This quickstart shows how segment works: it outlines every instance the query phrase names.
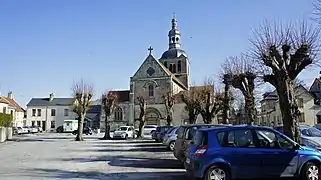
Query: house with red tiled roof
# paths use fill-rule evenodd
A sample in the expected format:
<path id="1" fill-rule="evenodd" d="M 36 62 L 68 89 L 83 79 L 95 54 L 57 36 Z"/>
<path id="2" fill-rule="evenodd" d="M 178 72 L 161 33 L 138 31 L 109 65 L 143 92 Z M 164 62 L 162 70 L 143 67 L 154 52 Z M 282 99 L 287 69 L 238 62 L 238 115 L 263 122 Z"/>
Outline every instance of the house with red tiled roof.
<path id="1" fill-rule="evenodd" d="M 8 114 L 11 114 L 13 117 L 13 126 L 16 127 L 22 127 L 24 124 L 24 119 L 25 111 L 13 98 L 12 91 L 10 91 L 7 96 L 8 97 L 0 97 L 0 112 Z"/>

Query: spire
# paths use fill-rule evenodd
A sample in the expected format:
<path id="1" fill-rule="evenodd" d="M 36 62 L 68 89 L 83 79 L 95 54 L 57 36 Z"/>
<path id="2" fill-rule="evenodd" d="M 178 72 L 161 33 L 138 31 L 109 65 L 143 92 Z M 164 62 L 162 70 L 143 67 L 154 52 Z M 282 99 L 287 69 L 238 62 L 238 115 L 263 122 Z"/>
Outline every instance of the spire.
<path id="1" fill-rule="evenodd" d="M 151 55 L 153 50 L 152 46 L 151 45 L 148 49 L 149 51 L 149 55 Z"/>
<path id="2" fill-rule="evenodd" d="M 169 32 L 168 36 L 169 38 L 169 49 L 178 48 L 180 48 L 180 33 L 178 29 L 177 24 L 176 15 L 174 11 L 171 23 L 172 27 L 170 31 Z"/>

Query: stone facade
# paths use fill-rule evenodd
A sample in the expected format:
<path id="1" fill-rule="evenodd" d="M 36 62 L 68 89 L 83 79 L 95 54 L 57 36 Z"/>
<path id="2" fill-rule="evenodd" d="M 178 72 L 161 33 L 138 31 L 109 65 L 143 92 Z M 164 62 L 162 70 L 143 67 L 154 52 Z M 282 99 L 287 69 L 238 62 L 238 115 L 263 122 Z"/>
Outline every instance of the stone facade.
<path id="1" fill-rule="evenodd" d="M 180 40 L 180 33 L 177 27 L 177 22 L 174 17 L 172 20 L 172 27 L 168 34 L 169 46 L 158 61 L 152 54 L 152 47 L 149 48 L 149 54 L 138 69 L 130 79 L 130 87 L 128 91 L 114 91 L 121 94 L 114 112 L 109 118 L 112 128 L 113 129 L 121 125 L 136 125 L 139 123 L 136 121 L 139 117 L 140 110 L 137 101 L 137 97 L 143 96 L 147 103 L 147 107 L 145 116 L 146 120 L 146 124 L 153 125 L 166 125 L 166 109 L 163 97 L 168 91 L 175 95 L 182 91 L 187 91 L 189 88 L 190 67 L 188 57 L 185 51 L 181 49 Z M 188 113 L 184 110 L 185 104 L 181 102 L 173 105 L 173 125 L 177 125 L 186 124 L 188 117 Z M 101 121 L 100 125 L 103 132 L 104 130 L 104 113 L 102 112 Z M 202 123 L 202 119 L 200 115 L 197 120 L 197 123 Z"/>

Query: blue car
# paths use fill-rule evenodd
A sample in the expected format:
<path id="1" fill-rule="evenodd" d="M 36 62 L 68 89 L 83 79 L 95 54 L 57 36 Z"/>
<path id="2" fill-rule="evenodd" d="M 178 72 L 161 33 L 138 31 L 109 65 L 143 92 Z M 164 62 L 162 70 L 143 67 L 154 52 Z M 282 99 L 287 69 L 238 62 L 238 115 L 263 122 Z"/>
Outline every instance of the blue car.
<path id="1" fill-rule="evenodd" d="M 218 127 L 207 129 L 201 129 L 197 131 L 193 139 L 186 152 L 185 167 L 188 174 L 196 178 L 202 178 L 206 180 L 252 179 L 290 177 L 296 177 L 302 180 L 319 180 L 318 172 L 321 161 L 321 152 L 313 148 L 306 146 L 302 146 L 293 141 L 289 138 L 281 133 L 271 128 L 254 126 L 226 126 L 224 127 Z"/>

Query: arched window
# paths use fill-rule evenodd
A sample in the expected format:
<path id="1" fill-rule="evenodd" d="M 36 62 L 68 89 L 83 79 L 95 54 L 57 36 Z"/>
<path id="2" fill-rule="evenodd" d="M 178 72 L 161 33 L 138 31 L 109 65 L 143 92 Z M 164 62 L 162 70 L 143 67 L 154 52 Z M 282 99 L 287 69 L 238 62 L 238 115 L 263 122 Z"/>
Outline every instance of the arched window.
<path id="1" fill-rule="evenodd" d="M 176 64 L 173 64 L 173 71 L 171 72 L 176 73 Z"/>
<path id="2" fill-rule="evenodd" d="M 148 92 L 150 97 L 154 96 L 154 87 L 151 83 L 148 87 Z"/>
<path id="3" fill-rule="evenodd" d="M 173 64 L 169 64 L 169 68 L 170 72 L 173 72 Z"/>
<path id="4" fill-rule="evenodd" d="M 177 69 L 179 70 L 177 70 L 180 74 L 181 70 L 181 61 L 178 61 L 178 68 Z"/>
<path id="5" fill-rule="evenodd" d="M 114 113 L 115 113 L 114 117 L 115 115 L 115 120 L 118 121 L 122 121 L 123 119 L 123 115 L 122 108 L 118 107 L 117 106 Z"/>
<path id="6" fill-rule="evenodd" d="M 165 60 L 164 65 L 167 69 L 167 62 Z"/>

